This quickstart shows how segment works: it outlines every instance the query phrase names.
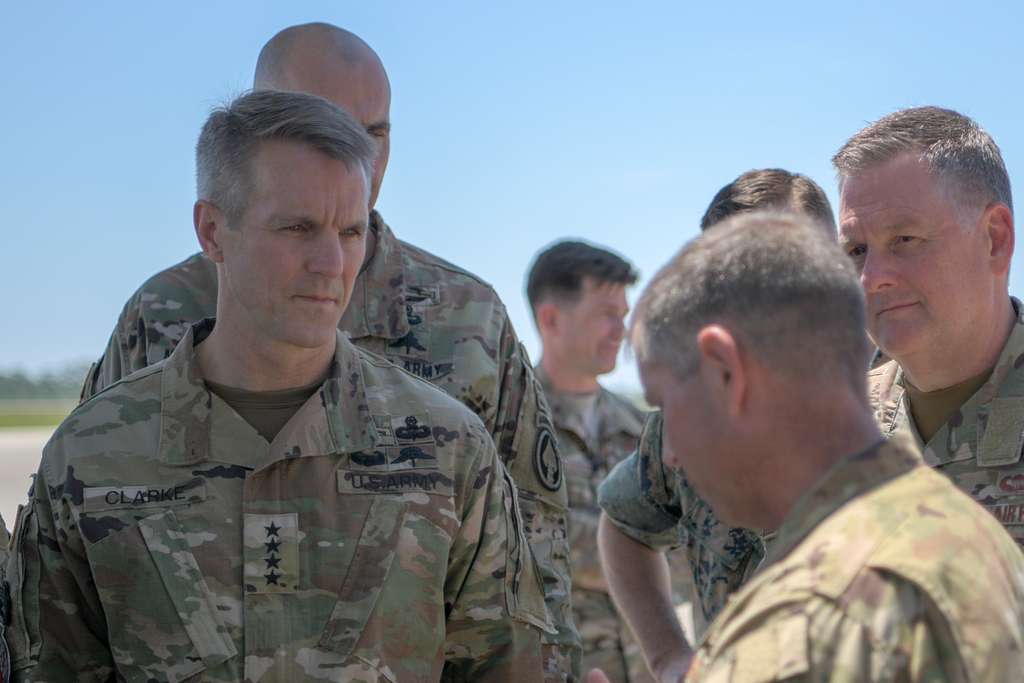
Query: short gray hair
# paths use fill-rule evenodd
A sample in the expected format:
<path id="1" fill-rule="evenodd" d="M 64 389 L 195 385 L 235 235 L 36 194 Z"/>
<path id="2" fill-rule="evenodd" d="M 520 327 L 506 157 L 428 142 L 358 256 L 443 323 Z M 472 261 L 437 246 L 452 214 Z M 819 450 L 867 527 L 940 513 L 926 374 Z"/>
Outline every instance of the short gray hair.
<path id="1" fill-rule="evenodd" d="M 197 198 L 213 203 L 233 221 L 240 219 L 244 212 L 251 187 L 250 163 L 262 142 L 273 140 L 293 141 L 307 144 L 325 155 L 343 162 L 351 170 L 361 170 L 369 185 L 377 146 L 360 124 L 346 112 L 323 98 L 303 93 L 263 90 L 249 92 L 212 112 L 203 127 L 196 148 Z"/>
<path id="2" fill-rule="evenodd" d="M 840 188 L 846 179 L 872 166 L 887 162 L 904 152 L 917 152 L 935 175 L 949 181 L 959 200 L 984 205 L 994 201 L 1005 204 L 1012 211 L 1013 206 L 1010 182 L 1000 150 L 993 138 L 972 119 L 953 110 L 928 106 L 899 110 L 872 123 L 851 137 L 833 157 L 832 162 L 838 173 Z"/>
<path id="3" fill-rule="evenodd" d="M 863 387 L 871 347 L 866 336 L 864 300 L 857 273 L 850 260 L 810 216 L 762 211 L 731 216 L 689 243 L 661 269 L 641 295 L 631 320 L 631 343 L 639 361 L 661 364 L 684 379 L 698 367 L 696 336 L 702 328 L 716 323 L 725 326 L 745 349 L 778 371 L 792 376 L 837 375 Z"/>

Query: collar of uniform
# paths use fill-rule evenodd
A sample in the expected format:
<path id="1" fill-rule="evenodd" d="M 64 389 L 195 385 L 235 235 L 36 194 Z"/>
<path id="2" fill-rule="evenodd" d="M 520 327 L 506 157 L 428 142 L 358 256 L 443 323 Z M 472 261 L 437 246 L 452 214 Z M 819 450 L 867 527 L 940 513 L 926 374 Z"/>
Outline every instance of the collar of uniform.
<path id="1" fill-rule="evenodd" d="M 307 401 L 284 427 L 268 448 L 233 449 L 242 459 L 232 464 L 255 466 L 286 457 L 357 451 L 372 447 L 376 441 L 376 433 L 367 400 L 359 352 L 339 331 L 334 359 L 327 378 L 318 392 Z M 211 455 L 211 429 L 215 412 L 213 396 L 206 386 L 200 371 L 195 348 L 213 329 L 214 320 L 207 319 L 192 326 L 167 360 L 162 372 L 161 431 L 159 450 L 162 458 L 170 465 L 188 465 L 208 460 Z"/>
<path id="2" fill-rule="evenodd" d="M 623 433 L 638 439 L 643 430 L 643 421 L 618 402 L 619 398 L 603 387 L 599 387 L 595 410 L 601 414 L 599 439 L 614 434 Z M 534 369 L 535 374 L 540 382 L 545 393 L 551 413 L 553 424 L 559 429 L 573 433 L 585 443 L 589 443 L 584 417 L 576 410 L 573 402 L 564 399 L 564 394 L 554 389 L 542 366 L 538 364 Z"/>
<path id="3" fill-rule="evenodd" d="M 844 458 L 833 466 L 824 477 L 799 499 L 784 520 L 775 539 L 770 545 L 763 568 L 783 558 L 803 539 L 826 518 L 853 498 L 913 469 L 923 463 L 913 444 L 904 434 L 888 440 L 881 441 L 863 452 Z"/>
<path id="4" fill-rule="evenodd" d="M 370 218 L 370 225 L 376 236 L 375 250 L 365 268 L 356 279 L 351 299 L 339 327 L 354 339 L 370 336 L 388 339 L 398 339 L 404 337 L 410 330 L 406 312 L 404 255 L 402 245 L 377 211 L 372 211 Z"/>
<path id="5" fill-rule="evenodd" d="M 990 377 L 932 437 L 925 445 L 912 421 L 905 388 L 903 368 L 897 369 L 895 382 L 901 388 L 897 414 L 893 416 L 893 427 L 897 421 L 905 425 L 922 451 L 925 462 L 932 466 L 936 466 L 981 455 L 986 430 L 996 399 L 1004 399 L 999 408 L 1024 414 L 1024 373 L 1019 370 L 1018 363 L 1024 356 L 1024 306 L 1019 299 L 1010 297 L 1016 316 L 1016 321 Z M 1015 454 L 1019 456 L 1020 450 L 1019 446 Z M 1015 378 L 1020 381 L 1009 381 Z"/>

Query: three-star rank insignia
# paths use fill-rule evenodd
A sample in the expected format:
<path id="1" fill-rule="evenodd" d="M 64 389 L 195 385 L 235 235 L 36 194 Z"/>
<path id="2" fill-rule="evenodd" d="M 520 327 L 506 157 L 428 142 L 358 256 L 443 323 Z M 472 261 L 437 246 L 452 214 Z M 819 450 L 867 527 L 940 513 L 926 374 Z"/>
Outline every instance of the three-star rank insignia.
<path id="1" fill-rule="evenodd" d="M 292 593 L 298 589 L 299 572 L 298 513 L 269 514 L 244 514 L 245 587 L 248 593 Z"/>

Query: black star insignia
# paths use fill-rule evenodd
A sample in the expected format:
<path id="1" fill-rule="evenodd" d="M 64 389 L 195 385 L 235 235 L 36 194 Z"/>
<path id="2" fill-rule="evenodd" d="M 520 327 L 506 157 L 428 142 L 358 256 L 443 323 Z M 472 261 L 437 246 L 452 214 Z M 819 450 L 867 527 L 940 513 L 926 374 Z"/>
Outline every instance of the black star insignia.
<path id="1" fill-rule="evenodd" d="M 279 568 L 279 564 L 282 558 L 275 557 L 265 558 L 268 569 L 273 568 Z"/>
<path id="2" fill-rule="evenodd" d="M 278 531 L 280 531 L 281 527 L 277 526 L 273 521 L 270 526 L 265 526 L 267 536 L 274 536 L 278 535 Z"/>
<path id="3" fill-rule="evenodd" d="M 271 540 L 265 544 L 268 553 L 273 553 L 278 552 L 281 545 L 281 542 L 277 540 Z"/>
<path id="4" fill-rule="evenodd" d="M 277 580 L 283 575 L 272 570 L 270 572 L 264 575 L 266 580 L 266 585 L 280 585 Z"/>

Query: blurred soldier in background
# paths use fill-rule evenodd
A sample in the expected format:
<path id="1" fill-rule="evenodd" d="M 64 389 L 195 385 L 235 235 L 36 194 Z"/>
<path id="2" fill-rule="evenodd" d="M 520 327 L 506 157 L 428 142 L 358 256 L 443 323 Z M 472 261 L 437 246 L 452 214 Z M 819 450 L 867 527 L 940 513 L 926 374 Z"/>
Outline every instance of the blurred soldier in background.
<path id="1" fill-rule="evenodd" d="M 597 505 L 597 487 L 613 466 L 636 448 L 645 416 L 631 401 L 600 386 L 597 378 L 614 370 L 623 338 L 625 317 L 629 310 L 625 289 L 636 282 L 637 275 L 630 264 L 612 252 L 580 241 L 562 241 L 542 251 L 536 258 L 527 276 L 527 295 L 542 343 L 542 357 L 536 369 L 550 406 L 564 465 L 570 505 L 569 539 L 572 554 L 574 619 L 583 641 L 583 671 L 599 667 L 620 681 L 651 681 L 640 650 L 626 623 L 619 617 L 610 598 L 599 561 L 596 534 L 600 510 Z"/>
<path id="2" fill-rule="evenodd" d="M 760 534 L 721 523 L 704 500 L 694 492 L 685 474 L 665 465 L 662 412 L 654 412 L 648 417 L 637 452 L 616 467 L 600 487 L 600 504 L 603 509 L 599 532 L 602 560 L 611 593 L 641 644 L 650 669 L 661 680 L 677 680 L 688 667 L 691 651 L 673 608 L 669 566 L 664 551 L 683 546 L 701 609 L 694 609 L 694 622 L 699 636 L 725 603 L 725 599 L 757 566 L 765 551 Z M 778 169 L 747 171 L 717 192 L 699 224 L 704 231 L 730 216 L 766 209 L 783 209 L 808 216 L 823 233 L 834 239 L 835 225 L 830 204 L 823 190 L 809 178 Z"/>
<path id="3" fill-rule="evenodd" d="M 371 211 L 365 263 L 355 283 L 351 303 L 338 326 L 358 346 L 387 357 L 401 367 L 435 384 L 480 415 L 518 488 L 526 534 L 542 575 L 547 605 L 526 605 L 524 614 L 545 630 L 545 669 L 550 681 L 566 680 L 579 667 L 579 639 L 571 619 L 568 545 L 566 535 L 567 500 L 561 463 L 541 389 L 500 299 L 491 287 L 476 276 L 396 237 L 374 207 L 388 162 L 390 85 L 378 55 L 357 36 L 328 24 L 309 24 L 287 28 L 273 37 L 261 51 L 256 68 L 254 88 L 307 92 L 324 97 L 352 114 L 376 140 L 379 152 L 374 164 L 369 201 Z M 214 315 L 217 292 L 216 268 L 204 254 L 197 254 L 149 279 L 126 303 L 104 355 L 90 373 L 83 392 L 86 398 L 126 375 L 168 356 L 193 322 Z"/>

